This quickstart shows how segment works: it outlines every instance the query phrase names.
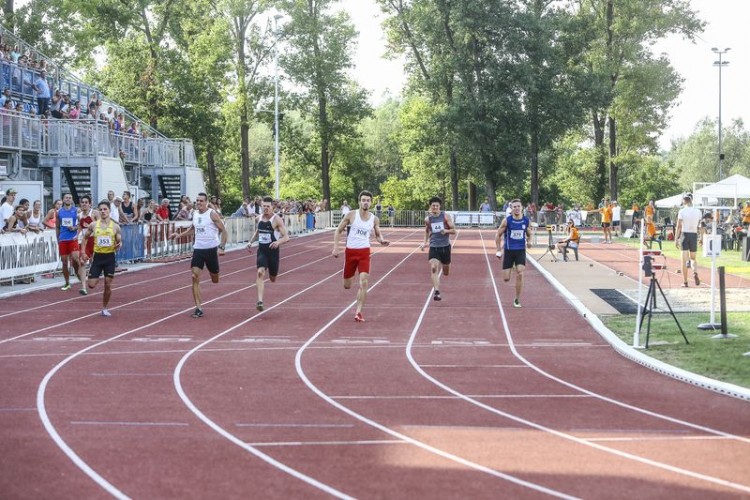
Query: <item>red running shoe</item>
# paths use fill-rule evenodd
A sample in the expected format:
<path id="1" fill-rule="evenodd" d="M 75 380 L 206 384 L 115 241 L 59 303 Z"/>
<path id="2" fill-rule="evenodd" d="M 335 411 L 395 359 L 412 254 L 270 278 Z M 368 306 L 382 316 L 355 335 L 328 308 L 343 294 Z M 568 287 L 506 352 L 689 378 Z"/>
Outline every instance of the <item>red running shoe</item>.
<path id="1" fill-rule="evenodd" d="M 357 312 L 354 318 L 355 322 L 361 322 L 361 323 L 365 322 L 365 320 L 361 312 Z"/>

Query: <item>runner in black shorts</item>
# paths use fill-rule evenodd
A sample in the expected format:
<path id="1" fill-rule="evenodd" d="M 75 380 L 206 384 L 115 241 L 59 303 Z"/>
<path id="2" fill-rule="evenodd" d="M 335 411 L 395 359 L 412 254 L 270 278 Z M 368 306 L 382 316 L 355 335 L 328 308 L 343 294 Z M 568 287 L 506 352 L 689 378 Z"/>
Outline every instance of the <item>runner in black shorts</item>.
<path id="1" fill-rule="evenodd" d="M 279 248 L 281 244 L 286 243 L 289 239 L 288 233 L 282 218 L 273 212 L 273 198 L 266 196 L 262 201 L 262 215 L 258 219 L 256 230 L 247 246 L 250 253 L 252 244 L 256 239 L 259 243 L 256 263 L 257 267 L 256 287 L 258 296 L 256 306 L 257 311 L 263 311 L 264 307 L 263 297 L 265 276 L 267 270 L 270 282 L 275 282 L 279 271 L 280 255 Z"/>
<path id="2" fill-rule="evenodd" d="M 425 221 L 425 238 L 419 249 L 423 251 L 429 242 L 429 250 L 428 259 L 431 271 L 431 279 L 433 287 L 433 300 L 438 301 L 442 300 L 440 289 L 440 269 L 442 265 L 442 275 L 448 276 L 450 271 L 451 257 L 451 250 L 450 235 L 456 233 L 451 217 L 441 209 L 442 200 L 436 196 L 429 199 L 429 209 Z"/>
<path id="3" fill-rule="evenodd" d="M 207 268 L 208 272 L 212 274 L 218 274 L 220 269 L 217 248 L 202 249 L 194 249 L 191 261 L 191 268 L 197 268 L 201 270 Z"/>
<path id="4" fill-rule="evenodd" d="M 121 227 L 110 218 L 110 204 L 106 199 L 98 204 L 99 219 L 88 225 L 83 236 L 84 249 L 86 248 L 89 238 L 93 238 L 93 256 L 89 270 L 87 284 L 88 288 L 93 289 L 97 286 L 102 273 L 104 274 L 104 290 L 102 300 L 102 307 L 101 315 L 105 317 L 111 317 L 108 307 L 112 292 L 112 283 L 114 278 L 116 265 L 116 252 L 122 245 Z"/>
<path id="5" fill-rule="evenodd" d="M 510 281 L 512 270 L 515 264 L 516 273 L 515 294 L 513 306 L 517 308 L 521 308 L 520 297 L 523 285 L 523 277 L 526 261 L 526 248 L 530 246 L 531 231 L 529 219 L 522 214 L 522 205 L 519 199 L 511 200 L 511 215 L 503 219 L 497 231 L 495 239 L 497 251 L 496 256 L 503 261 L 503 280 L 506 282 Z"/>

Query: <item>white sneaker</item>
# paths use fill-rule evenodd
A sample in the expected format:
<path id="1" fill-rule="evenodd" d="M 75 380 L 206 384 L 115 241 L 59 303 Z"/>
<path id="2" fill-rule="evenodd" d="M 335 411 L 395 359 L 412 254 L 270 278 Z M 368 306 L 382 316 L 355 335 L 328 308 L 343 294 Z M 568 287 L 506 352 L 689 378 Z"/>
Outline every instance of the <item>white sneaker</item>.
<path id="1" fill-rule="evenodd" d="M 111 317 L 112 315 L 106 308 L 101 311 L 101 315 L 104 317 Z"/>

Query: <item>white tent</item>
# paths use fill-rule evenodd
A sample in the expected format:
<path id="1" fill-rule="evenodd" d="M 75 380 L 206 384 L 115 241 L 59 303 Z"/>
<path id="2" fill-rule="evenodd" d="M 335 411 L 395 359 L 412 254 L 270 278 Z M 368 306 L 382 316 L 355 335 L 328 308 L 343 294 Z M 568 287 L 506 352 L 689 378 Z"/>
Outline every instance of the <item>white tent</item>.
<path id="1" fill-rule="evenodd" d="M 696 190 L 693 194 L 694 203 L 699 206 L 716 205 L 719 199 L 730 200 L 734 200 L 734 206 L 739 200 L 746 199 L 750 199 L 750 179 L 739 174 L 735 174 L 723 180 Z M 678 194 L 655 202 L 656 208 L 671 208 L 680 207 L 682 202 L 683 194 Z"/>
<path id="2" fill-rule="evenodd" d="M 735 174 L 718 182 L 696 190 L 694 194 L 694 200 L 715 198 L 716 199 L 732 199 L 736 201 L 743 199 L 750 198 L 750 179 L 739 174 Z"/>

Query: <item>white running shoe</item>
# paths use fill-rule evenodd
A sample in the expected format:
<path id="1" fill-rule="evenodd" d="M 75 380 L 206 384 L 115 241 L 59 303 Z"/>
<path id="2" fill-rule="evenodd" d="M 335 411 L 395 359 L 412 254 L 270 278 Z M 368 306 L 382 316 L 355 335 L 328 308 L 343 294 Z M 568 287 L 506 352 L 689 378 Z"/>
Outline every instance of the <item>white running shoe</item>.
<path id="1" fill-rule="evenodd" d="M 101 315 L 104 317 L 111 317 L 112 315 L 106 308 L 101 311 Z"/>

